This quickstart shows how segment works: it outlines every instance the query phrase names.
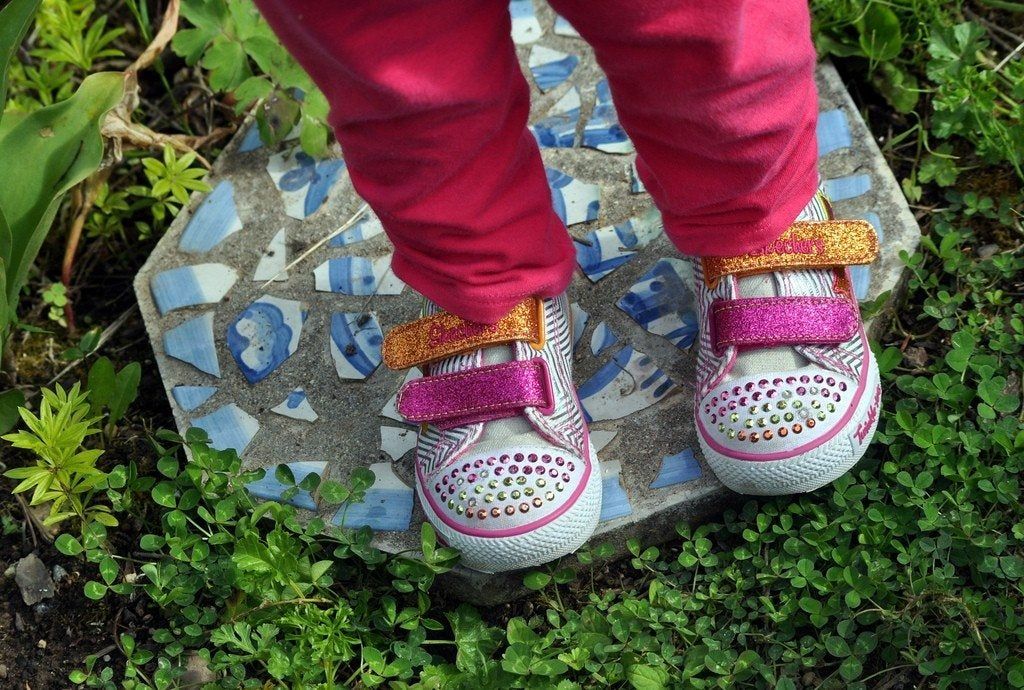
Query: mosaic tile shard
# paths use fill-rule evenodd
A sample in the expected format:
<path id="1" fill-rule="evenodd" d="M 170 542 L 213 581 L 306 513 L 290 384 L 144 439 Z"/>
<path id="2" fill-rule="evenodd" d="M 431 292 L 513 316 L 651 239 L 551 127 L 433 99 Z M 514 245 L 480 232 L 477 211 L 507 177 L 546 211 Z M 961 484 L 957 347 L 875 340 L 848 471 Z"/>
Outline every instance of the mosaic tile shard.
<path id="1" fill-rule="evenodd" d="M 601 463 L 602 477 L 602 502 L 599 520 L 603 522 L 630 515 L 632 511 L 628 496 L 620 481 L 621 465 L 619 461 L 605 461 Z"/>
<path id="2" fill-rule="evenodd" d="M 665 337 L 681 349 L 688 348 L 696 338 L 698 326 L 695 299 L 691 286 L 693 281 L 692 267 L 684 259 L 662 258 L 617 302 L 618 306 L 649 332 Z"/>
<path id="3" fill-rule="evenodd" d="M 392 460 L 396 461 L 400 459 L 408 452 L 415 448 L 417 443 L 418 431 L 412 428 L 403 428 L 387 426 L 381 426 L 380 429 L 381 440 L 380 445 L 380 450 L 389 456 Z"/>
<path id="4" fill-rule="evenodd" d="M 619 341 L 618 337 L 611 329 L 606 322 L 602 321 L 596 326 L 591 338 L 590 345 L 592 354 L 596 356 L 613 346 Z"/>
<path id="5" fill-rule="evenodd" d="M 597 149 L 607 153 L 620 154 L 634 153 L 634 146 L 619 123 L 611 96 L 607 79 L 603 79 L 596 84 L 596 102 L 592 115 L 584 127 L 583 136 L 583 146 Z"/>
<path id="6" fill-rule="evenodd" d="M 863 300 L 867 298 L 870 285 L 870 266 L 866 265 L 850 266 L 851 280 L 855 296 L 859 300 Z M 884 247 L 884 232 L 882 226 L 881 220 L 877 213 L 870 212 L 863 215 L 861 218 L 871 223 L 874 228 L 879 240 L 880 245 Z"/>
<path id="7" fill-rule="evenodd" d="M 530 52 L 528 65 L 532 75 L 538 87 L 542 92 L 546 92 L 558 86 L 566 81 L 579 63 L 578 56 L 565 53 L 540 45 L 535 45 Z"/>
<path id="8" fill-rule="evenodd" d="M 572 225 L 578 223 L 594 220 L 598 217 L 600 205 L 600 186 L 596 184 L 585 183 L 571 177 L 563 172 L 550 167 L 546 169 L 548 182 L 552 193 L 552 202 L 556 212 L 566 225 Z"/>
<path id="9" fill-rule="evenodd" d="M 264 295 L 245 308 L 227 328 L 226 345 L 249 384 L 254 384 L 266 378 L 297 350 L 303 324 L 307 315 L 305 307 L 301 302 Z"/>
<path id="10" fill-rule="evenodd" d="M 637 194 L 646 193 L 647 191 L 639 175 L 635 160 L 632 160 L 629 167 L 630 189 L 630 194 Z"/>
<path id="11" fill-rule="evenodd" d="M 593 448 L 596 453 L 600 453 L 617 435 L 617 431 L 599 430 L 590 430 L 590 441 Z"/>
<path id="12" fill-rule="evenodd" d="M 580 34 L 576 30 L 569 21 L 560 15 L 556 15 L 553 30 L 555 34 L 560 36 L 580 38 Z"/>
<path id="13" fill-rule="evenodd" d="M 586 329 L 590 317 L 589 313 L 585 310 L 577 303 L 573 302 L 570 306 L 572 322 L 573 336 L 573 349 L 575 350 L 579 343 Z"/>
<path id="14" fill-rule="evenodd" d="M 628 219 L 619 225 L 603 227 L 589 232 L 583 239 L 574 239 L 577 261 L 583 271 L 591 281 L 596 282 L 636 256 L 635 250 L 644 247 L 662 233 L 662 222 L 660 213 L 653 208 L 641 217 Z"/>
<path id="15" fill-rule="evenodd" d="M 254 121 L 248 128 L 238 149 L 238 153 L 247 153 L 258 149 L 263 146 L 262 141 L 257 124 Z"/>
<path id="16" fill-rule="evenodd" d="M 356 296 L 383 295 L 399 295 L 406 285 L 391 271 L 391 254 L 387 256 L 372 260 L 364 257 L 350 256 L 331 258 L 320 265 L 313 271 L 315 290 L 323 292 L 332 292 Z"/>
<path id="17" fill-rule="evenodd" d="M 184 266 L 165 270 L 155 275 L 151 281 L 151 290 L 155 304 L 161 315 L 180 308 L 219 302 L 237 281 L 238 273 L 232 268 L 219 262 Z"/>
<path id="18" fill-rule="evenodd" d="M 652 405 L 665 397 L 676 388 L 676 384 L 666 375 L 650 357 L 627 346 L 621 350 L 577 390 L 588 422 L 620 419 Z"/>
<path id="19" fill-rule="evenodd" d="M 816 132 L 819 158 L 835 151 L 852 146 L 852 138 L 847 117 L 841 108 L 820 113 L 817 123 Z"/>
<path id="20" fill-rule="evenodd" d="M 312 407 L 309 401 L 308 396 L 304 389 L 300 387 L 293 390 L 284 401 L 271 409 L 272 412 L 283 416 L 302 421 L 313 422 L 317 420 L 319 416 Z"/>
<path id="21" fill-rule="evenodd" d="M 381 416 L 393 420 L 405 423 L 405 419 L 397 412 L 397 390 L 387 401 L 381 411 Z M 413 367 L 407 371 L 403 381 L 401 385 L 404 385 L 410 381 L 422 377 L 423 373 L 419 368 Z"/>
<path id="22" fill-rule="evenodd" d="M 541 148 L 571 148 L 575 145 L 577 125 L 579 121 L 581 104 L 579 92 L 576 87 L 572 87 L 549 111 L 548 115 L 530 127 Z"/>
<path id="23" fill-rule="evenodd" d="M 253 282 L 280 281 L 287 281 L 288 273 L 285 269 L 287 264 L 286 231 L 283 227 L 278 231 L 265 248 L 257 265 L 252 278 Z"/>
<path id="24" fill-rule="evenodd" d="M 839 178 L 825 180 L 823 184 L 825 192 L 833 202 L 838 202 L 858 197 L 867 193 L 871 187 L 871 180 L 869 174 L 856 174 Z"/>
<path id="25" fill-rule="evenodd" d="M 690 449 L 685 449 L 679 453 L 663 458 L 659 472 L 650 485 L 650 489 L 657 489 L 680 484 L 700 478 L 702 471 L 699 463 Z"/>
<path id="26" fill-rule="evenodd" d="M 185 411 L 190 412 L 196 409 L 202 405 L 218 391 L 218 387 L 208 386 L 199 386 L 179 385 L 172 388 L 172 394 L 176 403 Z"/>
<path id="27" fill-rule="evenodd" d="M 383 335 L 375 313 L 358 313 L 340 312 L 332 315 L 331 324 L 330 352 L 335 365 L 336 372 L 341 379 L 358 380 L 364 379 L 374 372 L 381 362 L 381 346 Z"/>
<path id="28" fill-rule="evenodd" d="M 267 468 L 264 476 L 261 480 L 248 484 L 246 488 L 254 497 L 265 500 L 281 501 L 306 510 L 315 511 L 317 507 L 316 503 L 310 491 L 299 489 L 288 501 L 282 501 L 282 494 L 292 486 L 279 481 L 275 468 Z M 295 485 L 301 484 L 309 475 L 314 474 L 322 478 L 326 470 L 327 462 L 301 461 L 284 464 L 291 472 Z"/>
<path id="29" fill-rule="evenodd" d="M 337 511 L 332 519 L 333 524 L 349 528 L 370 527 L 376 531 L 401 531 L 409 528 L 413 509 L 414 494 L 412 489 L 399 479 L 389 463 L 380 462 L 368 466 L 375 476 L 374 485 L 366 491 L 365 500 L 360 503 L 345 504 Z"/>
<path id="30" fill-rule="evenodd" d="M 511 0 L 509 7 L 512 25 L 512 37 L 514 42 L 521 45 L 535 42 L 541 37 L 542 29 L 536 15 L 532 0 Z"/>
<path id="31" fill-rule="evenodd" d="M 179 243 L 179 249 L 184 252 L 193 253 L 204 253 L 210 251 L 230 235 L 239 231 L 243 228 L 234 199 L 234 188 L 231 182 L 226 180 L 220 182 L 207 196 L 196 210 L 182 234 Z"/>
<path id="32" fill-rule="evenodd" d="M 266 170 L 281 193 L 286 215 L 299 220 L 304 220 L 320 209 L 345 169 L 345 162 L 339 159 L 326 159 L 317 161 L 297 147 L 290 150 L 271 155 Z"/>
<path id="33" fill-rule="evenodd" d="M 370 210 L 347 230 L 332 238 L 327 244 L 332 247 L 339 247 L 346 246 L 367 240 L 383 233 L 384 229 L 378 217 Z"/>
<path id="34" fill-rule="evenodd" d="M 214 312 L 207 312 L 166 331 L 163 338 L 164 351 L 169 356 L 190 364 L 201 371 L 220 378 L 220 370 L 213 333 Z"/>
<path id="35" fill-rule="evenodd" d="M 233 402 L 220 407 L 205 416 L 193 419 L 191 425 L 204 430 L 209 437 L 211 446 L 218 450 L 234 449 L 240 457 L 244 452 L 260 428 L 258 421 Z"/>

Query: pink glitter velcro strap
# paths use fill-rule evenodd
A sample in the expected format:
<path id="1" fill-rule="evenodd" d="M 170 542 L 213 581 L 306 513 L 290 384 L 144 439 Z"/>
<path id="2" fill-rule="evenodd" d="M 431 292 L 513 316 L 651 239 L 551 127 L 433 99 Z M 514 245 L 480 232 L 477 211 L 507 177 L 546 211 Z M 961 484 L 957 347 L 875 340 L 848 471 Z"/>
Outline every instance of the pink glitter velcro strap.
<path id="1" fill-rule="evenodd" d="M 553 408 L 554 400 L 546 363 L 541 357 L 528 360 L 496 364 L 454 373 L 426 377 L 410 381 L 399 392 L 396 403 L 398 411 L 407 421 L 415 423 L 428 422 L 446 428 L 518 415 L 527 407 L 536 407 L 548 412 Z"/>
<path id="2" fill-rule="evenodd" d="M 741 298 L 730 300 L 716 300 L 710 307 L 710 333 L 713 346 L 719 354 L 728 346 L 747 347 L 768 347 L 784 344 L 838 344 L 850 339 L 857 333 L 860 323 L 858 307 L 852 300 L 832 297 L 765 297 L 761 298 Z"/>

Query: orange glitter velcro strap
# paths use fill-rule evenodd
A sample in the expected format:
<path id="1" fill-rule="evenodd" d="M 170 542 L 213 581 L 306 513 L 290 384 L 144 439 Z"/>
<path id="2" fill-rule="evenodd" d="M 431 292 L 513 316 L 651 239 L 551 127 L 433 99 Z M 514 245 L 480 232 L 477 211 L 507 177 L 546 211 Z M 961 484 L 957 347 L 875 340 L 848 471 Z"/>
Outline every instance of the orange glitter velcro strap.
<path id="1" fill-rule="evenodd" d="M 868 264 L 875 260 L 879 251 L 878 239 L 873 227 L 869 222 L 861 220 L 829 220 L 825 221 L 797 221 L 776 240 L 761 250 L 735 257 L 703 257 L 702 261 L 705 281 L 713 289 L 724 275 L 746 276 L 778 270 L 824 268 Z"/>
<path id="2" fill-rule="evenodd" d="M 520 341 L 527 342 L 536 349 L 540 349 L 545 342 L 544 309 L 541 299 L 529 298 L 516 306 L 510 313 L 494 324 L 483 324 L 471 322 L 446 312 L 440 312 L 397 327 L 388 333 L 382 345 L 382 359 L 390 369 L 404 369 L 429 363 L 461 353 L 493 345 Z"/>

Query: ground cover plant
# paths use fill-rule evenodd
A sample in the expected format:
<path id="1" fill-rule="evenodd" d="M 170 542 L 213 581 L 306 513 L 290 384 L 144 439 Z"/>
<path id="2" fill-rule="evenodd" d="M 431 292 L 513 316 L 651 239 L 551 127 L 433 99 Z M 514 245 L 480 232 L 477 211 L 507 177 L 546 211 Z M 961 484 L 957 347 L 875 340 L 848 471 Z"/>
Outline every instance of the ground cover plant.
<path id="1" fill-rule="evenodd" d="M 556 564 L 526 576 L 530 599 L 485 610 L 449 600 L 432 585 L 456 558 L 424 527 L 420 555 L 385 556 L 369 546 L 369 531 L 337 532 L 317 521 L 300 525 L 293 507 L 253 502 L 243 486 L 251 479 L 232 452 L 212 451 L 199 433 L 178 437 L 163 396 L 138 392 L 161 390 L 130 288 L 131 278 L 191 191 L 206 189 L 201 175 L 246 111 L 255 107 L 263 136 L 272 143 L 302 121 L 303 146 L 316 153 L 328 143 L 323 100 L 245 1 L 40 0 L 34 21 L 0 22 L 0 68 L 7 63 L 7 107 L 0 128 L 16 126 L 76 97 L 95 73 L 118 73 L 125 90 L 102 112 L 103 153 L 55 198 L 18 199 L 44 211 L 17 233 L 38 243 L 14 281 L 9 258 L 0 323 L 9 324 L 0 379 L 0 472 L 0 560 L 5 570 L 31 551 L 62 571 L 54 600 L 28 606 L 9 571 L 0 581 L 0 686 L 33 688 L 442 687 L 770 687 L 781 688 L 1024 687 L 1024 516 L 1020 480 L 1024 467 L 1024 125 L 1024 5 L 1006 0 L 813 0 L 815 37 L 821 54 L 833 56 L 893 167 L 923 228 L 921 251 L 905 257 L 908 285 L 877 345 L 886 401 L 875 444 L 858 470 L 812 495 L 748 501 L 702 525 L 684 525 L 662 546 L 630 543 L 631 558 L 612 564 L 600 544 L 582 555 L 579 573 Z M 359 500 L 373 477 L 360 473 L 318 487 L 332 504 Z M 283 468 L 277 478 L 297 491 L 315 487 L 315 475 L 298 484 Z M 6 154 L 0 157 L 0 179 L 20 171 Z M 13 233 L 7 198 L 0 188 L 0 206 Z M 37 4 L 12 1 L 2 11 Z"/>

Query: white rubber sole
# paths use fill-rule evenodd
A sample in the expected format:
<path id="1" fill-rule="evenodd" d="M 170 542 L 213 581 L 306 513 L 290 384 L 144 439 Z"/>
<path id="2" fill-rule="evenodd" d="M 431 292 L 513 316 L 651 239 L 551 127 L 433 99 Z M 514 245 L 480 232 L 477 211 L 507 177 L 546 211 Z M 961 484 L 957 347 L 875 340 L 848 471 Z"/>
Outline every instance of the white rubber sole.
<path id="1" fill-rule="evenodd" d="M 863 456 L 874 434 L 880 415 L 879 407 L 880 381 L 876 361 L 870 357 L 868 381 L 855 412 L 845 426 L 826 442 L 806 453 L 781 460 L 759 461 L 743 460 L 730 457 L 710 448 L 698 430 L 698 437 L 704 456 L 712 470 L 723 484 L 737 493 L 752 495 L 780 495 L 810 492 L 829 484 L 855 466 Z"/>
<path id="2" fill-rule="evenodd" d="M 442 521 L 424 497 L 418 481 L 416 489 L 418 498 L 428 520 L 446 543 L 462 553 L 461 565 L 486 573 L 503 572 L 537 566 L 557 559 L 575 551 L 588 540 L 596 528 L 601 510 L 602 482 L 600 466 L 596 455 L 591 447 L 590 456 L 591 470 L 586 486 L 573 505 L 555 519 L 531 531 L 508 537 L 481 537 L 462 533 Z"/>

